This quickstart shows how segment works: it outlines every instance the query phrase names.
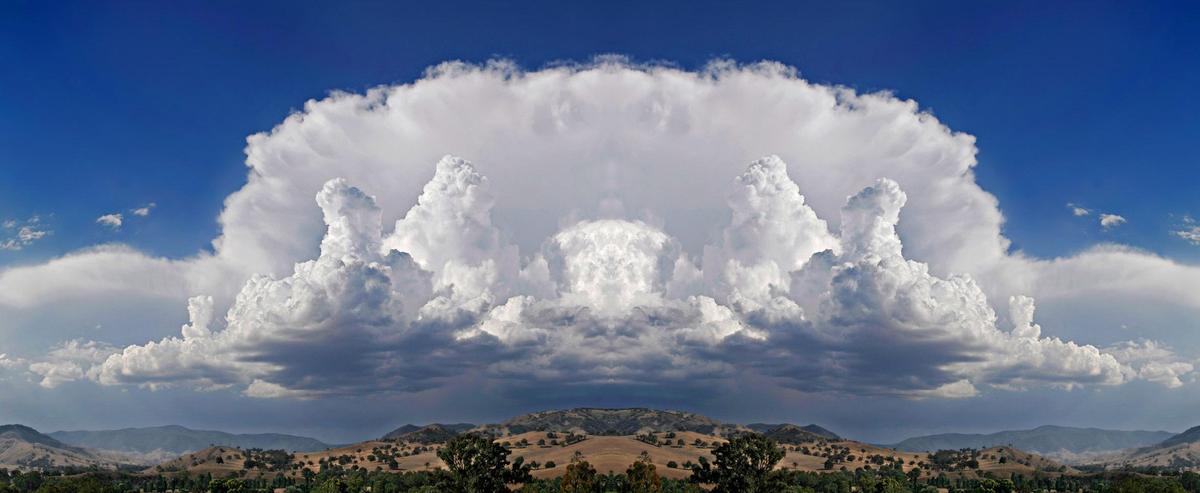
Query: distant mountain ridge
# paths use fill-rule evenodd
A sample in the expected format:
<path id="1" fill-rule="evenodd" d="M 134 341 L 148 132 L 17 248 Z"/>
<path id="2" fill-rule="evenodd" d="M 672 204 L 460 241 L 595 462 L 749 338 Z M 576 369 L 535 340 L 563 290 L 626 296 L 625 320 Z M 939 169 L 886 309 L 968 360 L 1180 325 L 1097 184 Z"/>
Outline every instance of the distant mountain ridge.
<path id="1" fill-rule="evenodd" d="M 323 450 L 331 446 L 316 439 L 293 435 L 266 433 L 258 434 L 236 434 L 207 430 L 194 430 L 178 425 L 91 431 L 61 431 L 50 433 L 50 437 L 64 443 L 77 446 L 103 450 L 140 453 L 165 452 L 180 454 L 196 451 L 215 445 L 244 448 L 279 449 L 295 452 Z"/>
<path id="2" fill-rule="evenodd" d="M 1172 437 L 1171 432 L 1159 431 L 1124 431 L 1047 425 L 1029 430 L 1002 431 L 988 434 L 968 434 L 948 433 L 909 438 L 891 446 L 899 450 L 910 451 L 930 451 L 969 448 L 983 448 L 1002 445 L 1010 445 L 1022 450 L 1044 454 L 1049 454 L 1064 451 L 1076 454 L 1106 452 L 1137 448 L 1157 444 Z"/>

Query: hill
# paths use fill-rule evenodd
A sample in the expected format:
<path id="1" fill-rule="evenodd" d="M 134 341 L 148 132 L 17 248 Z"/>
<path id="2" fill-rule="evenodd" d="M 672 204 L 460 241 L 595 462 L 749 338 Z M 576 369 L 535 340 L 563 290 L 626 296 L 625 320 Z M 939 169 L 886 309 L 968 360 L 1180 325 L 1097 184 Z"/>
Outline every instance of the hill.
<path id="1" fill-rule="evenodd" d="M 534 431 L 572 432 L 593 435 L 620 436 L 651 432 L 690 431 L 708 434 L 721 428 L 722 424 L 710 418 L 693 413 L 636 408 L 614 409 L 592 408 L 578 408 L 574 409 L 539 412 L 514 417 L 498 425 L 485 425 L 475 430 L 495 435 L 518 434 Z"/>
<path id="2" fill-rule="evenodd" d="M 1176 435 L 1172 436 L 1157 444 L 1156 448 L 1166 447 L 1170 447 L 1182 444 L 1188 444 L 1200 442 L 1200 426 L 1196 426 Z"/>
<path id="3" fill-rule="evenodd" d="M 1004 431 L 987 434 L 939 434 L 910 438 L 891 446 L 899 450 L 918 451 L 952 450 L 964 448 L 983 448 L 1006 445 L 1022 450 L 1064 458 L 1091 456 L 1152 445 L 1172 436 L 1168 431 L 1125 431 L 1057 426 L 1043 426 L 1029 430 Z"/>
<path id="4" fill-rule="evenodd" d="M 118 469 L 122 462 L 118 458 L 77 447 L 70 446 L 26 426 L 20 425 L 2 425 L 0 429 L 0 468 L 21 469 L 37 469 L 41 470 L 69 468 L 87 468 Z"/>
<path id="5" fill-rule="evenodd" d="M 165 426 L 94 431 L 62 431 L 51 433 L 51 437 L 68 444 L 100 450 L 142 454 L 166 453 L 174 456 L 203 449 L 215 445 L 244 448 L 279 449 L 289 451 L 308 451 L 329 448 L 328 444 L 312 438 L 281 434 L 233 434 L 219 431 L 195 430 L 176 425 Z"/>
<path id="6" fill-rule="evenodd" d="M 1200 470 L 1200 426 L 1196 426 L 1176 435 L 1171 436 L 1159 443 L 1141 448 L 1122 455 L 1116 455 L 1101 461 L 1109 468 L 1140 467 L 1152 467 L 1195 471 Z"/>
<path id="7" fill-rule="evenodd" d="M 411 424 L 406 424 L 386 434 L 381 438 L 384 440 L 397 440 L 404 439 L 415 433 L 423 431 L 457 434 L 476 428 L 476 425 L 468 423 L 454 423 L 450 424 L 435 423 L 422 426 Z"/>
<path id="8" fill-rule="evenodd" d="M 452 425 L 431 424 L 426 426 L 413 429 L 409 432 L 407 427 L 402 427 L 384 436 L 382 440 L 402 441 L 426 444 L 435 443 L 443 443 L 453 438 L 463 431 L 466 431 L 474 427 L 469 425 L 465 428 L 461 424 L 456 427 Z"/>
<path id="9" fill-rule="evenodd" d="M 306 471 L 362 469 L 388 471 L 424 470 L 445 467 L 436 454 L 443 442 L 464 431 L 489 434 L 511 452 L 510 459 L 523 458 L 526 463 L 535 464 L 534 477 L 545 478 L 559 476 L 577 453 L 602 473 L 621 472 L 645 452 L 663 476 L 680 479 L 690 475 L 689 466 L 703 458 L 714 460 L 712 452 L 732 435 L 759 429 L 780 442 L 786 454 L 777 467 L 805 471 L 819 471 L 896 468 L 907 472 L 919 468 L 925 476 L 980 477 L 987 475 L 1072 474 L 1075 470 L 1041 456 L 1007 446 L 933 453 L 899 451 L 844 439 L 816 425 L 773 424 L 731 425 L 692 413 L 646 409 L 579 409 L 549 411 L 517 416 L 502 423 L 463 430 L 467 425 L 404 426 L 390 433 L 389 437 L 320 451 L 295 453 L 216 447 L 189 454 L 146 470 L 149 474 L 235 474 L 251 477 L 286 475 L 299 478 Z"/>
<path id="10" fill-rule="evenodd" d="M 744 426 L 749 430 L 766 435 L 782 443 L 794 443 L 791 440 L 803 439 L 812 437 L 830 440 L 840 440 L 841 437 L 829 430 L 815 424 L 811 424 L 804 426 L 786 423 L 782 424 L 774 424 L 755 423 Z"/>

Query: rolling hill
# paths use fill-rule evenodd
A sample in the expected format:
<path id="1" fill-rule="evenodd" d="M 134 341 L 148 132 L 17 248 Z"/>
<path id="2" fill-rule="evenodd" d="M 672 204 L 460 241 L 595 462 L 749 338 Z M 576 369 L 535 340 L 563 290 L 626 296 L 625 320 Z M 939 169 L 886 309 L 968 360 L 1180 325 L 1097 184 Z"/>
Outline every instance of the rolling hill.
<path id="1" fill-rule="evenodd" d="M 307 451 L 327 449 L 331 446 L 313 438 L 281 434 L 234 434 L 218 431 L 194 430 L 181 426 L 166 426 L 95 431 L 61 431 L 50 433 L 50 437 L 66 444 L 100 450 L 142 454 L 167 454 L 174 456 L 203 449 L 214 445 L 243 448 L 280 449 L 290 451 Z"/>
<path id="2" fill-rule="evenodd" d="M 536 463 L 535 478 L 558 477 L 577 452 L 600 472 L 622 472 L 645 451 L 663 476 L 682 479 L 690 475 L 689 465 L 703 457 L 713 461 L 712 451 L 731 435 L 759 429 L 779 441 L 786 453 L 778 468 L 813 471 L 872 469 L 894 467 L 907 471 L 920 468 L 923 475 L 978 477 L 988 474 L 1071 474 L 1075 470 L 1041 456 L 1007 446 L 936 453 L 904 452 L 840 438 L 822 427 L 787 424 L 744 426 L 724 423 L 692 413 L 646 409 L 577 409 L 549 411 L 518 416 L 501 423 L 464 430 L 467 425 L 400 426 L 388 439 L 373 440 L 319 451 L 282 454 L 225 447 L 211 447 L 145 470 L 153 474 L 199 474 L 260 476 L 282 474 L 300 477 L 305 470 L 315 472 L 325 469 L 359 469 L 389 471 L 423 470 L 444 467 L 436 452 L 444 442 L 461 432 L 486 433 L 511 452 L 511 460 L 520 457 L 530 464 Z"/>
<path id="3" fill-rule="evenodd" d="M 426 432 L 432 434 L 458 434 L 476 428 L 476 425 L 468 423 L 454 423 L 450 424 L 435 423 L 423 426 L 411 424 L 404 425 L 386 434 L 381 438 L 384 440 L 395 440 L 413 437 L 417 432 Z"/>

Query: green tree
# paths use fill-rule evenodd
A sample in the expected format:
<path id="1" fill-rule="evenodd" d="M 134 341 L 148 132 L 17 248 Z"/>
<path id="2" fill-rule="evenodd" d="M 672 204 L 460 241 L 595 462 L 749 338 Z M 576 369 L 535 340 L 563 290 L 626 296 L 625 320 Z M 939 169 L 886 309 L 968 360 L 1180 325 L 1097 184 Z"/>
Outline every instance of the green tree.
<path id="1" fill-rule="evenodd" d="M 587 461 L 583 460 L 582 455 L 576 452 L 561 479 L 561 489 L 562 493 L 591 493 L 598 492 L 600 488 L 600 483 L 597 477 L 597 472 Z"/>
<path id="2" fill-rule="evenodd" d="M 511 452 L 502 446 L 484 437 L 473 434 L 465 434 L 453 438 L 437 451 L 437 455 L 445 462 L 450 473 L 447 490 L 464 493 L 484 493 L 507 492 L 506 484 L 513 484 L 531 481 L 530 469 L 520 457 L 510 465 L 507 458 Z"/>
<path id="3" fill-rule="evenodd" d="M 627 468 L 626 473 L 626 477 L 627 483 L 624 491 L 631 493 L 660 493 L 662 490 L 662 482 L 656 471 L 656 468 L 652 462 L 649 454 L 643 451 L 639 456 L 638 460 Z"/>
<path id="4" fill-rule="evenodd" d="M 786 455 L 776 442 L 761 435 L 752 433 L 741 435 L 714 449 L 715 465 L 702 456 L 699 465 L 693 467 L 692 478 L 695 482 L 714 485 L 714 493 L 762 493 L 779 491 L 785 489 L 779 476 L 772 473 L 774 466 Z"/>

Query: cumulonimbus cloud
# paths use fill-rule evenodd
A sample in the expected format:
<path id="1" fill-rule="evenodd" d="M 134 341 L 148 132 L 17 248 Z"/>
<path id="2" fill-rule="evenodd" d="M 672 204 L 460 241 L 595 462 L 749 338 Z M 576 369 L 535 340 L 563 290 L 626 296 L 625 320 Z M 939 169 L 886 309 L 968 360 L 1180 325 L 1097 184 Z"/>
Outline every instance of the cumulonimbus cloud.
<path id="1" fill-rule="evenodd" d="M 417 82 L 312 101 L 272 131 L 248 139 L 249 183 L 227 199 L 213 253 L 182 260 L 157 259 L 112 247 L 0 273 L 0 287 L 28 280 L 21 290 L 0 289 L 0 306 L 34 312 L 63 297 L 96 299 L 116 293 L 150 300 L 196 294 L 188 304 L 191 321 L 176 335 L 130 346 L 77 375 L 107 384 L 233 388 L 260 398 L 419 390 L 463 374 L 498 382 L 655 385 L 756 372 L 795 390 L 917 397 L 970 397 L 985 388 L 1114 385 L 1141 378 L 1173 386 L 1191 377 L 1191 366 L 1164 346 L 1107 345 L 1109 350 L 1046 336 L 1034 321 L 1032 297 L 1076 300 L 1101 286 L 1130 304 L 1148 298 L 1200 313 L 1200 293 L 1161 279 L 1200 279 L 1199 269 L 1115 246 L 1047 262 L 1010 252 L 996 199 L 973 181 L 974 139 L 949 130 L 911 101 L 806 82 L 784 65 L 715 63 L 699 73 L 604 59 L 596 64 L 524 72 L 507 63 L 441 65 Z M 143 277 L 159 284 L 147 291 Z"/>

